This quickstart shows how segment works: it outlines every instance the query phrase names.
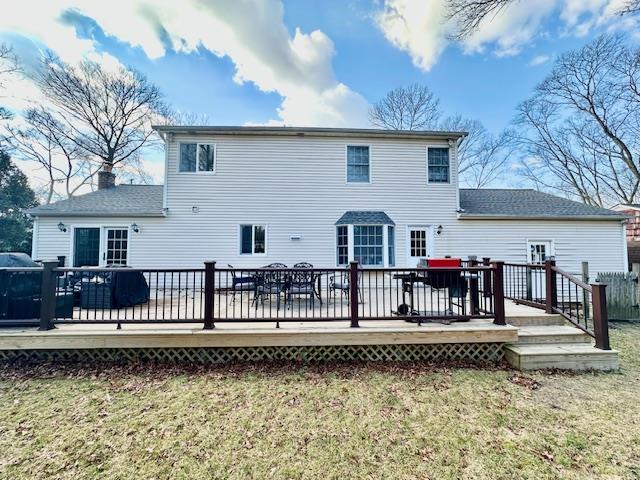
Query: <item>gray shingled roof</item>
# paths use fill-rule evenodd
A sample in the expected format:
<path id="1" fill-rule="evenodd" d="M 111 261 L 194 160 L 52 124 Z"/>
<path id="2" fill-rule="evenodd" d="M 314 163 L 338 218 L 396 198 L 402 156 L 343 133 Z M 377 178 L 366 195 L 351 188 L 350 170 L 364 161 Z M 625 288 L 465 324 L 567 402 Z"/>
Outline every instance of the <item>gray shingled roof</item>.
<path id="1" fill-rule="evenodd" d="M 163 216 L 163 185 L 129 185 L 123 184 L 112 188 L 100 190 L 50 204 L 36 207 L 28 211 L 31 215 L 38 216 L 122 216 L 126 215 L 139 216 Z"/>
<path id="2" fill-rule="evenodd" d="M 392 219 L 383 211 L 346 211 L 334 225 L 362 224 L 367 225 L 395 225 Z"/>
<path id="3" fill-rule="evenodd" d="M 588 205 L 530 189 L 460 189 L 460 205 L 463 210 L 459 217 L 464 218 L 543 218 L 603 219 L 622 220 L 628 216 L 608 209 Z"/>

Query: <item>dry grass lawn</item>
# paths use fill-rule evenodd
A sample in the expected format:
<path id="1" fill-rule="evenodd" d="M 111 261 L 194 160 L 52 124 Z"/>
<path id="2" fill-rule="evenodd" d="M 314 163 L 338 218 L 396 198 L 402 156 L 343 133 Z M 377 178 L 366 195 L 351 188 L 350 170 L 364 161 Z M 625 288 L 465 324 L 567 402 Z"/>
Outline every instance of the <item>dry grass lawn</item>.
<path id="1" fill-rule="evenodd" d="M 622 372 L 614 374 L 574 374 L 543 372 L 525 375 L 506 369 L 481 369 L 462 366 L 397 365 L 247 366 L 193 368 L 149 365 L 72 367 L 56 365 L 0 366 L 0 477 L 10 479 L 55 478 L 161 479 L 166 478 L 286 478 L 358 479 L 459 478 L 511 479 L 516 478 L 640 478 L 640 325 L 617 326 L 612 333 L 613 345 L 621 351 Z"/>

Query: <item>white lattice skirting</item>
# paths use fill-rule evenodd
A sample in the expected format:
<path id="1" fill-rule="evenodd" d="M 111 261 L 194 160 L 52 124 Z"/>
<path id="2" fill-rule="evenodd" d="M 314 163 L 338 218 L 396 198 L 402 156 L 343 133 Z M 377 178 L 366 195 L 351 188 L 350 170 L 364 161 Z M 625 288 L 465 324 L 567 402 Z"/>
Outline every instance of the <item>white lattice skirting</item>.
<path id="1" fill-rule="evenodd" d="M 178 363 L 195 363 L 199 364 L 214 363 L 275 361 L 315 362 L 344 361 L 404 362 L 421 361 L 433 362 L 450 360 L 480 363 L 498 362 L 503 359 L 503 343 L 465 343 L 460 344 L 379 345 L 327 346 L 212 347 L 194 348 L 125 348 L 41 350 L 8 350 L 0 351 L 0 361 L 10 361 L 23 360 L 76 362 L 81 361 L 115 362 L 119 363 L 143 361 Z"/>

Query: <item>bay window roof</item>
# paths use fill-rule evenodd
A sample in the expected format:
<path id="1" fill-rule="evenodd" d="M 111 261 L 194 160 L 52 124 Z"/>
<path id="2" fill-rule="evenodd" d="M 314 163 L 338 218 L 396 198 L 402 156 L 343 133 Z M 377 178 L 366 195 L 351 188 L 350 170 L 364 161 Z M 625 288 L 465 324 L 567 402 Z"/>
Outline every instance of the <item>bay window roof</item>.
<path id="1" fill-rule="evenodd" d="M 395 225 L 395 223 L 384 211 L 346 211 L 335 224 L 336 225 Z"/>

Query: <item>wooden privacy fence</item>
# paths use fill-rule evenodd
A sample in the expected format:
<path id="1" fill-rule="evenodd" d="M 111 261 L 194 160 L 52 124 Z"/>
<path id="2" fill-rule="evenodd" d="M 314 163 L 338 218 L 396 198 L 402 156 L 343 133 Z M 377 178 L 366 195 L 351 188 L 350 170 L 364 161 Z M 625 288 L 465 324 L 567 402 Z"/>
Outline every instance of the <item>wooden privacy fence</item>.
<path id="1" fill-rule="evenodd" d="M 640 319 L 640 307 L 638 303 L 639 298 L 638 285 L 638 274 L 634 272 L 606 272 L 597 274 L 597 281 L 607 285 L 607 306 L 609 318 L 615 320 L 636 320 Z"/>
<path id="2" fill-rule="evenodd" d="M 591 284 L 563 270 L 556 266 L 555 260 L 549 259 L 543 264 L 527 264 L 505 263 L 504 267 L 505 297 L 519 303 L 543 309 L 550 314 L 554 313 L 559 314 L 568 321 L 594 338 L 596 347 L 605 350 L 610 350 L 608 319 L 606 284 L 596 282 Z"/>
<path id="3" fill-rule="evenodd" d="M 306 322 L 349 321 L 352 328 L 358 327 L 361 320 L 406 320 L 419 324 L 430 321 L 453 322 L 479 318 L 492 319 L 495 324 L 505 325 L 502 261 L 480 264 L 472 260 L 462 267 L 428 268 L 364 268 L 353 262 L 346 268 L 317 268 L 307 265 L 291 268 L 281 265 L 258 268 L 218 267 L 215 262 L 205 262 L 204 268 L 178 269 L 98 268 L 59 268 L 57 262 L 45 261 L 42 268 L 20 269 L 4 269 L 5 281 L 0 287 L 0 293 L 7 301 L 9 310 L 29 305 L 39 323 L 42 330 L 52 329 L 56 324 L 127 324 L 202 323 L 205 329 L 214 328 L 216 323 L 273 322 L 277 328 L 281 322 Z M 27 270 L 35 285 L 27 291 L 18 284 Z M 15 290 L 22 290 L 20 299 L 12 298 Z"/>

